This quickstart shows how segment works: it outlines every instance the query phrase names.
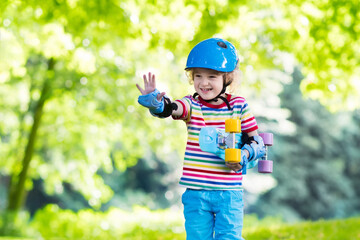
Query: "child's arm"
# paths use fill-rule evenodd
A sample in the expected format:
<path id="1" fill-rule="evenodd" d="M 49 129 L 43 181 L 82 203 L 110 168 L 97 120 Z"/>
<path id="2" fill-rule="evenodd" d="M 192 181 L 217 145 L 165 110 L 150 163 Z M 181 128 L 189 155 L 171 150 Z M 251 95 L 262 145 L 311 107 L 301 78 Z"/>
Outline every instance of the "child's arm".
<path id="1" fill-rule="evenodd" d="M 173 110 L 172 115 L 175 118 L 182 116 L 185 109 L 184 110 L 183 104 L 182 106 L 179 102 L 175 101 L 171 103 L 175 103 L 177 106 L 177 110 Z"/>
<path id="2" fill-rule="evenodd" d="M 144 85 L 144 90 L 139 84 L 135 84 L 141 93 L 143 97 L 139 102 L 142 105 L 150 109 L 150 111 L 153 115 L 161 117 L 167 117 L 171 115 L 176 118 L 182 116 L 184 111 L 184 107 L 178 101 L 172 102 L 168 98 L 164 97 L 166 92 L 159 92 L 156 88 L 156 82 L 155 75 L 149 72 L 147 77 L 145 74 L 143 75 Z"/>

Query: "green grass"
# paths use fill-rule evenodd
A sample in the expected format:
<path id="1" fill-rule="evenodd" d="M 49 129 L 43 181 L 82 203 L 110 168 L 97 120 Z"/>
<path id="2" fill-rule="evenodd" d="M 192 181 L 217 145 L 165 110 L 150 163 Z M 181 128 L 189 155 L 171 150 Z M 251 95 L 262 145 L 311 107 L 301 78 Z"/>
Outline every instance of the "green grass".
<path id="1" fill-rule="evenodd" d="M 348 218 L 350 219 L 334 220 L 325 221 L 307 222 L 303 222 L 292 225 L 284 225 L 269 227 L 270 228 L 264 227 L 244 229 L 244 238 L 248 240 L 360 240 L 360 218 Z"/>
<path id="2" fill-rule="evenodd" d="M 114 209 L 104 213 L 93 212 L 92 210 L 85 210 L 75 213 L 68 210 L 62 210 L 54 206 L 50 206 L 42 211 L 34 218 L 30 224 L 22 225 L 21 229 L 29 228 L 32 231 L 24 231 L 23 234 L 17 236 L 42 236 L 42 238 L 0 237 L 0 240 L 28 240 L 47 239 L 54 240 L 67 239 L 108 240 L 112 239 L 131 240 L 185 240 L 184 224 L 181 212 L 162 211 L 151 211 L 145 208 L 136 208 L 131 212 L 125 212 L 118 209 Z M 312 222 L 302 222 L 294 224 L 289 224 L 282 222 L 281 218 L 269 217 L 260 220 L 254 215 L 246 215 L 244 219 L 244 224 L 243 237 L 247 240 L 355 240 L 360 239 L 360 217 L 334 220 L 324 220 Z"/>
<path id="3" fill-rule="evenodd" d="M 0 237 L 0 240 L 35 240 L 32 238 L 25 238 L 11 237 Z"/>

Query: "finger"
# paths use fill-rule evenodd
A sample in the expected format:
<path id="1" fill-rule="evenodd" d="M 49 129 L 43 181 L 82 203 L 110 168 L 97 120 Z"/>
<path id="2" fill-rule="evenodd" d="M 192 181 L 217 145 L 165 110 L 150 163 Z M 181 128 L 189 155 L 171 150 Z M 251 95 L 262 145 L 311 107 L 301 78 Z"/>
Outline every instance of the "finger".
<path id="1" fill-rule="evenodd" d="M 148 81 L 146 76 L 145 73 L 143 76 L 144 84 L 145 89 L 148 84 Z"/>
<path id="2" fill-rule="evenodd" d="M 153 81 L 151 72 L 148 73 L 149 84 L 152 85 Z"/>
<path id="3" fill-rule="evenodd" d="M 237 171 L 242 169 L 242 165 L 238 164 L 236 167 L 236 171 Z"/>
<path id="4" fill-rule="evenodd" d="M 144 94 L 144 89 L 141 88 L 140 85 L 136 84 L 136 85 L 138 89 L 141 93 L 143 96 Z"/>
<path id="5" fill-rule="evenodd" d="M 241 168 L 241 164 L 237 163 L 232 163 L 232 166 L 236 168 Z"/>
<path id="6" fill-rule="evenodd" d="M 227 162 L 226 161 L 226 166 L 231 169 L 233 168 L 231 167 L 233 167 L 231 163 Z"/>
<path id="7" fill-rule="evenodd" d="M 235 166 L 239 164 L 235 162 L 234 162 L 227 162 L 225 163 L 229 166 Z"/>
<path id="8" fill-rule="evenodd" d="M 161 101 L 161 100 L 166 93 L 164 92 L 160 93 L 157 95 L 157 100 L 160 101 Z"/>
<path id="9" fill-rule="evenodd" d="M 228 166 L 231 170 L 236 171 L 241 170 L 242 168 L 242 167 L 239 163 L 227 162 L 226 161 L 227 168 Z"/>
<path id="10" fill-rule="evenodd" d="M 152 87 L 156 88 L 155 74 L 149 73 L 149 79 L 151 79 L 151 81 L 150 82 Z"/>

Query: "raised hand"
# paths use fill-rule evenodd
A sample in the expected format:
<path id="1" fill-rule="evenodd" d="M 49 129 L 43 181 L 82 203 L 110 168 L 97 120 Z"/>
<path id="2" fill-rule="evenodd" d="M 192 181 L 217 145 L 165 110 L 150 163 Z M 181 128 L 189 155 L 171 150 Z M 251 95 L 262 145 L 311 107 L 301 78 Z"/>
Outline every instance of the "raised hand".
<path id="1" fill-rule="evenodd" d="M 156 85 L 155 74 L 152 74 L 150 71 L 147 78 L 146 74 L 143 75 L 144 85 L 144 89 L 138 84 L 136 84 L 137 88 L 138 88 L 142 95 L 146 95 L 153 92 L 156 88 Z M 165 94 L 165 92 L 162 92 L 157 95 L 157 100 L 160 101 Z"/>

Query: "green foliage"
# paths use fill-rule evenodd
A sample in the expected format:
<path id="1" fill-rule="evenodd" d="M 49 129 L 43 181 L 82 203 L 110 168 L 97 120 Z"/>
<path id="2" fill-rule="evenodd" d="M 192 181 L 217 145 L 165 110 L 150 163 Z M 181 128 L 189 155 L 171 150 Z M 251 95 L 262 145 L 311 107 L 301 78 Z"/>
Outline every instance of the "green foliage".
<path id="1" fill-rule="evenodd" d="M 115 171 L 111 174 L 102 174 L 106 184 L 108 184 L 114 192 L 113 198 L 107 203 L 102 206 L 102 211 L 112 206 L 116 206 L 125 209 L 130 209 L 134 205 L 145 205 L 151 209 L 159 209 L 171 207 L 173 205 L 177 205 L 182 193 L 182 192 L 178 187 L 178 179 L 174 174 L 181 166 L 181 160 L 176 153 L 172 153 L 165 158 L 159 159 L 153 154 L 149 154 L 144 158 L 138 160 L 138 164 L 132 167 L 127 168 L 124 172 Z"/>
<path id="2" fill-rule="evenodd" d="M 38 211 L 34 218 L 27 224 L 29 220 L 20 216 L 21 225 L 16 225 L 22 229 L 22 236 L 31 239 L 43 238 L 48 239 L 127 239 L 132 240 L 153 239 L 164 240 L 185 239 L 185 233 L 183 225 L 183 217 L 181 212 L 177 210 L 163 210 L 151 211 L 147 208 L 136 206 L 131 213 L 120 209 L 112 208 L 105 212 L 99 212 L 89 209 L 80 211 L 76 213 L 69 210 L 63 210 L 54 205 L 49 205 L 43 209 Z M 341 219 L 328 221 L 323 220 L 315 222 L 302 222 L 290 225 L 283 222 L 280 218 L 268 217 L 260 220 L 254 215 L 245 215 L 243 235 L 244 239 L 259 240 L 278 240 L 282 239 L 307 240 L 357 239 L 360 235 L 360 231 L 358 227 L 360 223 L 360 218 Z M 1 240 L 14 238 L 0 237 Z"/>
<path id="3" fill-rule="evenodd" d="M 301 88 L 304 93 L 312 98 L 320 101 L 333 111 L 345 108 L 351 110 L 358 108 L 359 96 L 360 85 L 358 84 L 359 80 L 359 55 L 353 48 L 359 48 L 358 38 L 360 31 L 360 22 L 357 21 L 359 14 L 359 1 L 347 1 L 337 0 L 335 1 L 264 1 L 263 3 L 266 7 L 267 15 L 263 22 L 263 27 L 264 31 L 261 37 L 268 38 L 272 45 L 282 51 L 293 53 L 296 58 L 302 67 L 305 77 L 301 84 Z"/>
<path id="4" fill-rule="evenodd" d="M 30 217 L 28 212 L 22 211 L 17 212 L 1 211 L 0 214 L 0 236 L 15 236 L 19 237 L 30 236 L 34 236 L 35 231 L 31 228 L 29 228 L 28 223 L 30 221 Z"/>
<path id="5" fill-rule="evenodd" d="M 94 212 L 92 209 L 82 210 L 76 213 L 69 210 L 61 210 L 55 205 L 49 205 L 42 210 L 39 210 L 31 222 L 31 227 L 37 230 L 41 236 L 47 239 L 54 237 L 58 237 L 74 239 L 142 239 L 146 238 L 153 239 L 172 239 L 173 235 L 184 235 L 183 222 L 183 218 L 181 213 L 177 211 L 165 210 L 160 210 L 151 212 L 149 209 L 142 207 L 134 207 L 133 211 L 129 212 L 114 208 L 110 208 L 107 212 Z"/>
<path id="6" fill-rule="evenodd" d="M 33 1 L 1 1 L 0 10 L 0 153 L 6 161 L 0 161 L 0 170 L 3 175 L 11 176 L 12 190 L 19 193 L 32 188 L 32 179 L 43 179 L 47 194 L 62 194 L 64 183 L 69 183 L 86 198 L 92 207 L 99 208 L 113 197 L 113 191 L 98 174 L 99 170 L 110 172 L 115 168 L 121 171 L 136 164 L 137 160 L 152 151 L 160 158 L 183 148 L 186 134 L 183 126 L 170 120 L 159 121 L 150 117 L 149 113 L 137 104 L 138 92 L 133 83 L 141 81 L 141 75 L 148 70 L 154 71 L 157 75 L 160 88 L 173 98 L 179 98 L 194 91 L 188 85 L 183 73 L 187 53 L 195 43 L 208 37 L 221 36 L 234 42 L 240 53 L 240 64 L 250 90 L 277 86 L 279 81 L 269 70 L 281 68 L 291 73 L 294 64 L 302 64 L 306 77 L 301 83 L 302 90 L 312 97 L 317 98 L 334 110 L 342 107 L 353 109 L 359 106 L 359 73 L 357 48 L 359 44 L 356 38 L 360 30 L 358 21 L 359 9 L 354 1 L 349 1 L 345 4 L 341 1 L 219 1 L 163 1 L 130 0 L 120 1 Z M 25 176 L 25 184 L 17 186 L 20 176 Z M 33 152 L 24 150 L 33 143 Z M 31 134 L 35 124 L 39 124 L 39 128 Z"/>
<path id="7" fill-rule="evenodd" d="M 274 215 L 279 214 L 288 221 L 293 221 L 301 219 L 341 218 L 359 214 L 360 210 L 356 200 L 360 196 L 358 192 L 359 174 L 358 164 L 360 151 L 357 145 L 359 128 L 359 114 L 355 112 L 343 112 L 336 114 L 331 113 L 316 101 L 303 98 L 299 86 L 302 76 L 300 71 L 296 70 L 293 75 L 293 80 L 284 86 L 284 91 L 280 95 L 282 108 L 289 110 L 288 120 L 293 123 L 294 129 L 285 134 L 276 134 L 282 126 L 271 128 L 275 133 L 275 145 L 270 149 L 271 157 L 274 161 L 274 171 L 273 175 L 277 182 L 277 186 L 261 196 L 256 205 L 252 210 L 261 216 L 269 214 Z"/>

